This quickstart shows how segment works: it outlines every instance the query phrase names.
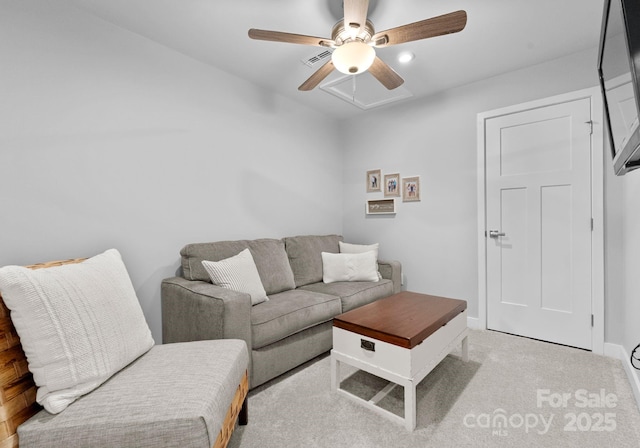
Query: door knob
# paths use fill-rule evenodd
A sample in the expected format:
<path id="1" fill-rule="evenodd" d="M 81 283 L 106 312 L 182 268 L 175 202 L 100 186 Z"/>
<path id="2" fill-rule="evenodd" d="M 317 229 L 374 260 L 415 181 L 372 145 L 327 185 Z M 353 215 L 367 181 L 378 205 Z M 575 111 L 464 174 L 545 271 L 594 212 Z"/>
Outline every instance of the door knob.
<path id="1" fill-rule="evenodd" d="M 496 238 L 506 236 L 506 234 L 497 230 L 490 230 L 489 233 L 489 237 L 494 238 Z"/>

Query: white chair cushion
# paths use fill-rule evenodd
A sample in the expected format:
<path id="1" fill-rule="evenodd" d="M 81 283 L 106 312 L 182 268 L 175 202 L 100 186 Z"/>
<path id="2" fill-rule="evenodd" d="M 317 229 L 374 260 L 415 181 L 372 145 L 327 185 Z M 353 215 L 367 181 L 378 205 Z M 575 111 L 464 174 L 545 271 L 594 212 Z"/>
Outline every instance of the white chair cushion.
<path id="1" fill-rule="evenodd" d="M 20 339 L 38 390 L 36 400 L 50 413 L 59 413 L 79 397 L 92 391 L 124 367 L 149 350 L 155 344 L 120 254 L 116 249 L 110 250 L 79 263 L 34 270 L 18 266 L 0 267 L 0 291 L 6 305 L 11 311 L 11 317 Z"/>

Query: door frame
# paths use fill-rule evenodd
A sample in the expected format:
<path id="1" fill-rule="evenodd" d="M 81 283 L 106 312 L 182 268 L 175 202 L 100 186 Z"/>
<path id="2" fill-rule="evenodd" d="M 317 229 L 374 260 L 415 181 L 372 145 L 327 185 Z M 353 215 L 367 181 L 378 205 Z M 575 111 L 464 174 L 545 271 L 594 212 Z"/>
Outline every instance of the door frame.
<path id="1" fill-rule="evenodd" d="M 596 87 L 585 89 L 480 113 L 477 117 L 477 148 L 478 186 L 477 190 L 478 218 L 477 232 L 478 244 L 478 328 L 487 330 L 487 238 L 485 234 L 487 229 L 486 208 L 486 159 L 485 122 L 489 119 L 524 111 L 582 99 L 589 99 L 591 104 L 592 133 L 591 138 L 591 203 L 593 223 L 593 230 L 591 234 L 592 251 L 591 264 L 591 284 L 593 321 L 592 334 L 592 353 L 604 354 L 604 245 L 604 149 L 603 126 L 603 105 L 600 89 Z"/>

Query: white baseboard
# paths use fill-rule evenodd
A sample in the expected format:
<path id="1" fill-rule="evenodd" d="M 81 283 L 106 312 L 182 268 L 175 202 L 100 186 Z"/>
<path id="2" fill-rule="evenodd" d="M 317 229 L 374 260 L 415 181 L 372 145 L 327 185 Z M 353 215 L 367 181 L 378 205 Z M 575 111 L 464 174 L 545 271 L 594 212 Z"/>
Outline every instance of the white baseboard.
<path id="1" fill-rule="evenodd" d="M 622 345 L 608 343 L 604 343 L 604 355 L 621 360 L 624 367 L 638 407 L 640 410 L 640 371 L 636 369 L 631 365 L 630 356 Z"/>
<path id="2" fill-rule="evenodd" d="M 640 371 L 636 369 L 631 365 L 630 356 L 622 346 L 621 348 L 624 358 L 622 361 L 634 394 L 639 410 L 640 408 Z"/>
<path id="3" fill-rule="evenodd" d="M 480 329 L 479 320 L 478 318 L 468 316 L 467 319 L 467 324 L 468 328 L 473 329 Z"/>

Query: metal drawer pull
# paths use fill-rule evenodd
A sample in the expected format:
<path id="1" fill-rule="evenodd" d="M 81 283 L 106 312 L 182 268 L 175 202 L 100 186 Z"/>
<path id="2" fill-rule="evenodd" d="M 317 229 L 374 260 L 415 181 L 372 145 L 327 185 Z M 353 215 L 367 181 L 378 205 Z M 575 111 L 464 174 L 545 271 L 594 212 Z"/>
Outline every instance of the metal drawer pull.
<path id="1" fill-rule="evenodd" d="M 368 351 L 375 352 L 375 343 L 371 341 L 366 341 L 368 340 L 361 339 L 361 348 Z"/>

